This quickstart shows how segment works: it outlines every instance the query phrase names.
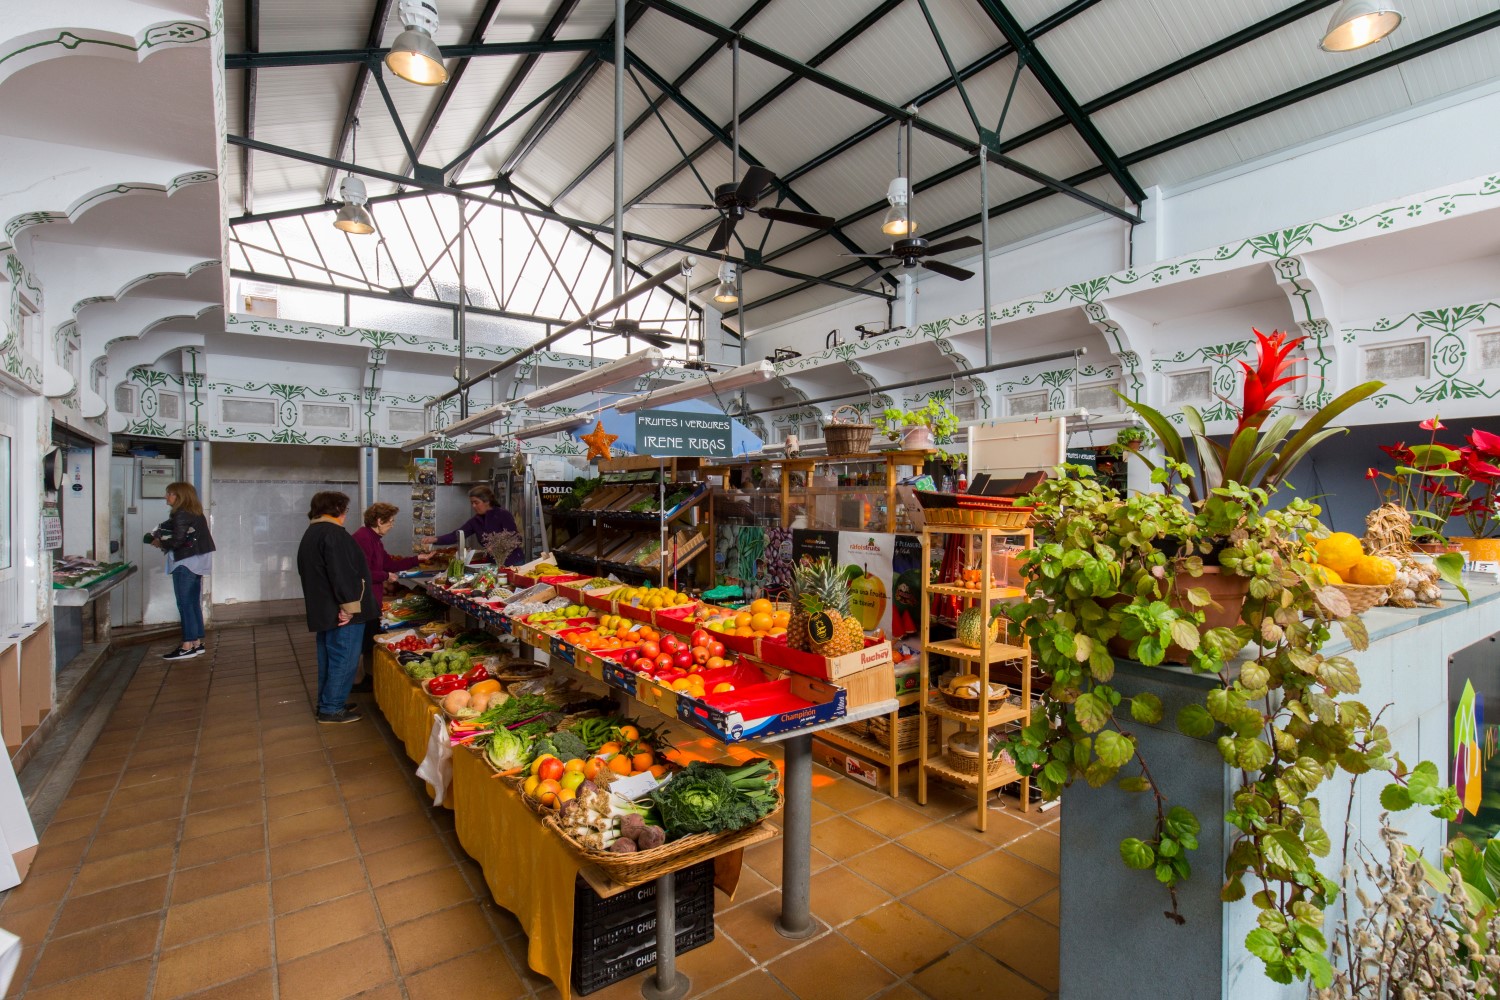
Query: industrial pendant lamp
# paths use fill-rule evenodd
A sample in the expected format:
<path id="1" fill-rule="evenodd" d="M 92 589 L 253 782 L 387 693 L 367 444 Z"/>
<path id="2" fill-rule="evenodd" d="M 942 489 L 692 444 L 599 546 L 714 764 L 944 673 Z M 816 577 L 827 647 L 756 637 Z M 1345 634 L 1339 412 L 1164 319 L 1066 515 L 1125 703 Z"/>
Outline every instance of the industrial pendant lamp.
<path id="1" fill-rule="evenodd" d="M 886 195 L 890 206 L 883 219 L 882 232 L 892 236 L 909 236 L 916 231 L 917 225 L 910 215 L 911 192 L 910 187 L 910 137 L 907 138 L 907 161 L 903 165 L 902 152 L 902 137 L 903 128 L 910 130 L 910 121 L 897 127 L 897 176 L 891 181 Z"/>
<path id="2" fill-rule="evenodd" d="M 734 305 L 740 300 L 735 287 L 735 274 L 734 267 L 727 259 L 721 263 L 718 273 L 719 280 L 713 298 L 715 302 L 724 305 Z"/>
<path id="3" fill-rule="evenodd" d="M 405 29 L 397 36 L 385 58 L 385 64 L 394 74 L 417 85 L 434 86 L 443 84 L 449 79 L 442 55 L 432 37 L 438 25 L 438 14 L 435 6 L 425 0 L 400 0 L 399 13 Z"/>
<path id="4" fill-rule="evenodd" d="M 1336 10 L 1320 45 L 1324 51 L 1335 52 L 1353 51 L 1377 42 L 1391 34 L 1401 24 L 1403 16 L 1393 3 L 1382 0 L 1344 0 Z"/>
<path id="5" fill-rule="evenodd" d="M 373 219 L 365 206 L 368 200 L 367 190 L 362 180 L 350 173 L 340 184 L 340 196 L 342 203 L 337 212 L 334 223 L 335 228 L 350 234 L 367 235 L 375 231 Z M 351 136 L 351 162 L 357 162 L 357 144 L 358 120 L 354 121 Z"/>

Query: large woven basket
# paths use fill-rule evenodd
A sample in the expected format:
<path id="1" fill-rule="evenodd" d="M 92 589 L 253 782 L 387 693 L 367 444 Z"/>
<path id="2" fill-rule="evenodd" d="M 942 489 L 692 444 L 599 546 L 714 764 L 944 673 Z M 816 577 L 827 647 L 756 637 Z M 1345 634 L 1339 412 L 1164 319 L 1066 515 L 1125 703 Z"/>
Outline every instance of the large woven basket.
<path id="1" fill-rule="evenodd" d="M 827 453 L 830 457 L 837 457 L 868 453 L 872 436 L 875 429 L 873 424 L 857 422 L 859 418 L 858 410 L 846 404 L 836 409 L 825 427 L 825 442 Z M 841 421 L 840 414 L 847 410 L 853 419 Z"/>
<path id="2" fill-rule="evenodd" d="M 1352 614 L 1361 614 L 1383 603 L 1389 595 L 1389 588 L 1377 585 L 1363 585 L 1343 583 L 1335 585 L 1337 590 L 1344 595 L 1350 605 Z"/>
<path id="3" fill-rule="evenodd" d="M 1029 526 L 1033 511 L 1030 507 L 997 510 L 985 510 L 965 508 L 925 508 L 923 513 L 927 523 L 944 525 L 1007 530 L 1019 530 Z"/>
<path id="4" fill-rule="evenodd" d="M 957 733 L 950 738 L 947 745 L 946 760 L 953 769 L 962 773 L 977 776 L 980 772 L 980 755 L 970 747 L 961 744 L 960 736 L 977 737 L 976 733 Z M 1002 751 L 998 757 L 992 756 L 988 758 L 988 772 L 991 777 L 1015 766 L 1006 752 Z"/>

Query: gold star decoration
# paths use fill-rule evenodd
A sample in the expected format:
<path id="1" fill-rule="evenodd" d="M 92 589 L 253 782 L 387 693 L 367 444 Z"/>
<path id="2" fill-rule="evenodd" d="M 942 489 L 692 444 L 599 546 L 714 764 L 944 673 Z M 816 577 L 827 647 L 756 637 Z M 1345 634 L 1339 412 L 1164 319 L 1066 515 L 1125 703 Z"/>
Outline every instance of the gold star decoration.
<path id="1" fill-rule="evenodd" d="M 611 444 L 618 439 L 618 435 L 610 434 L 605 431 L 601 421 L 596 421 L 596 428 L 590 434 L 580 435 L 580 439 L 588 445 L 586 460 L 591 461 L 597 457 L 604 460 L 612 459 Z"/>

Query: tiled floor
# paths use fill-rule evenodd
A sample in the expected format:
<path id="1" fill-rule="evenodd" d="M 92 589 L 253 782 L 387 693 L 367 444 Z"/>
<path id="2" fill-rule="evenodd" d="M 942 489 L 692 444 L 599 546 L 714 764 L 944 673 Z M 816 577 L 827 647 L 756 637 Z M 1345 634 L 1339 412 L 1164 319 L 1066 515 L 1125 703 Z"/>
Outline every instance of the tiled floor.
<path id="1" fill-rule="evenodd" d="M 551 984 L 527 971 L 518 923 L 491 903 L 479 871 L 457 845 L 450 812 L 428 809 L 380 721 L 319 728 L 309 708 L 317 674 L 309 635 L 298 627 L 224 628 L 209 637 L 214 654 L 173 666 L 147 656 L 42 839 L 31 875 L 0 904 L 0 926 L 21 936 L 25 951 L 10 995 L 30 998 L 273 998 L 285 1000 L 557 996 Z M 719 894 L 715 941 L 679 958 L 695 994 L 726 1000 L 993 997 L 1044 998 L 1058 989 L 1058 813 L 991 812 L 989 832 L 978 834 L 961 797 L 941 792 L 926 809 L 876 793 L 817 769 L 811 902 L 818 934 L 794 943 L 773 930 L 779 906 L 780 842 L 751 849 L 739 894 L 732 904 Z M 640 996 L 640 976 L 591 995 L 606 1000 Z"/>

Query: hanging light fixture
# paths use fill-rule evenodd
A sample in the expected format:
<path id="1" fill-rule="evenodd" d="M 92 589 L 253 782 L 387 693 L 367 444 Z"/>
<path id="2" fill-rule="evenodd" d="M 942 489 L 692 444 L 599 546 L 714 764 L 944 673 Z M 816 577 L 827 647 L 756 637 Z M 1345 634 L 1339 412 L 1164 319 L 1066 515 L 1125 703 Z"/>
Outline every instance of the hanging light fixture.
<path id="1" fill-rule="evenodd" d="M 1334 52 L 1354 51 L 1379 41 L 1392 33 L 1402 23 L 1403 15 L 1394 3 L 1381 0 L 1344 0 L 1336 10 L 1319 47 L 1325 51 Z"/>
<path id="2" fill-rule="evenodd" d="M 534 408 L 606 388 L 619 382 L 638 377 L 661 367 L 665 361 L 662 351 L 653 347 L 632 353 L 594 369 L 535 390 L 510 405 Z"/>
<path id="3" fill-rule="evenodd" d="M 613 405 L 617 412 L 626 413 L 650 407 L 663 406 L 705 396 L 711 393 L 726 392 L 747 388 L 774 378 L 775 368 L 769 360 L 764 359 L 734 369 L 720 375 L 708 373 L 701 378 L 689 380 L 672 387 L 640 394 L 620 401 Z"/>
<path id="4" fill-rule="evenodd" d="M 597 417 L 594 413 L 580 415 L 574 415 L 522 428 L 516 431 L 513 436 L 517 440 L 523 440 L 546 435 L 567 432 L 580 428 Z"/>
<path id="5" fill-rule="evenodd" d="M 482 427 L 486 427 L 508 417 L 511 411 L 509 404 L 498 404 L 458 420 L 448 425 L 445 432 L 451 437 L 460 433 L 467 433 Z"/>
<path id="6" fill-rule="evenodd" d="M 897 127 L 897 176 L 891 181 L 886 196 L 890 206 L 883 219 L 882 232 L 892 236 L 909 236 L 916 231 L 917 225 L 910 215 L 911 192 L 909 178 L 910 174 L 909 153 L 910 141 L 908 136 L 908 161 L 903 165 L 902 150 L 903 129 L 910 129 L 910 121 Z"/>
<path id="7" fill-rule="evenodd" d="M 726 305 L 734 305 L 740 300 L 735 287 L 735 273 L 734 266 L 727 260 L 723 260 L 719 268 L 718 275 L 719 280 L 713 296 L 714 302 Z"/>
<path id="8" fill-rule="evenodd" d="M 409 440 L 400 445 L 403 451 L 410 451 L 431 446 L 437 443 L 440 438 L 440 434 L 436 432 L 427 432 L 417 437 Z"/>
<path id="9" fill-rule="evenodd" d="M 367 190 L 362 180 L 351 173 L 340 184 L 341 204 L 336 214 L 334 222 L 335 228 L 350 234 L 367 235 L 375 231 L 374 222 L 366 206 L 368 199 Z M 357 163 L 357 139 L 359 123 L 357 118 L 352 121 L 350 158 L 352 163 Z M 378 247 L 376 259 L 378 265 Z"/>
<path id="10" fill-rule="evenodd" d="M 438 15 L 435 5 L 424 0 L 400 0 L 399 13 L 404 29 L 396 38 L 385 57 L 385 65 L 395 74 L 408 82 L 425 86 L 444 85 L 448 77 L 442 54 L 433 40 L 433 35 L 438 25 Z"/>
<path id="11" fill-rule="evenodd" d="M 335 228 L 350 234 L 367 235 L 375 231 L 373 220 L 368 210 L 365 206 L 368 198 L 365 186 L 359 178 L 351 174 L 340 183 L 340 195 L 342 202 L 336 214 L 334 224 Z"/>

